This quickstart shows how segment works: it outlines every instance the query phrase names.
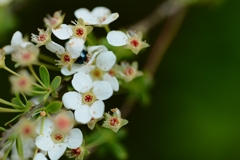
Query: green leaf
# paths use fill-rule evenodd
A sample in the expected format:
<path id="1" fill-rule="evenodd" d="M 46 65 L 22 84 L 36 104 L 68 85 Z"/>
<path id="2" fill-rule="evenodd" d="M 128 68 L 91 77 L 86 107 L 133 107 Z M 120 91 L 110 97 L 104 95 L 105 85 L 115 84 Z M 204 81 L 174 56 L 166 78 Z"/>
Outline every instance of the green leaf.
<path id="1" fill-rule="evenodd" d="M 15 109 L 6 108 L 0 107 L 0 112 L 12 112 L 10 113 L 19 112 L 23 112 L 23 110 Z"/>
<path id="2" fill-rule="evenodd" d="M 60 76 L 56 76 L 51 83 L 51 87 L 53 91 L 54 90 L 58 88 L 57 87 L 61 84 L 61 77 Z"/>
<path id="3" fill-rule="evenodd" d="M 20 106 L 22 106 L 18 99 L 19 98 L 13 97 L 15 98 L 12 98 L 11 102 L 16 105 L 20 107 L 18 107 L 14 106 L 15 109 L 21 109 L 25 108 Z"/>
<path id="4" fill-rule="evenodd" d="M 62 107 L 62 102 L 60 101 L 55 101 L 51 103 L 47 106 L 45 111 L 49 113 L 55 113 L 59 111 Z"/>
<path id="5" fill-rule="evenodd" d="M 46 67 L 42 65 L 39 67 L 39 71 L 40 77 L 43 83 L 48 87 L 50 83 L 50 78 L 49 73 Z"/>
<path id="6" fill-rule="evenodd" d="M 45 102 L 48 98 L 50 94 L 50 92 L 45 93 L 47 94 L 43 94 L 38 98 L 38 102 L 40 102 L 44 101 Z"/>
<path id="7" fill-rule="evenodd" d="M 18 155 L 22 158 L 20 159 L 24 159 L 24 152 L 22 142 L 22 140 L 20 136 L 18 136 L 16 140 L 16 146 L 18 153 Z"/>
<path id="8" fill-rule="evenodd" d="M 51 92 L 52 97 L 57 98 L 58 96 L 58 92 L 55 90 Z"/>
<path id="9" fill-rule="evenodd" d="M 10 145 L 6 151 L 3 158 L 2 159 L 2 160 L 6 160 L 10 151 L 11 151 L 12 147 L 14 143 L 14 141 L 12 140 Z"/>
<path id="10" fill-rule="evenodd" d="M 0 127 L 0 131 L 6 131 L 6 129 L 2 127 Z"/>

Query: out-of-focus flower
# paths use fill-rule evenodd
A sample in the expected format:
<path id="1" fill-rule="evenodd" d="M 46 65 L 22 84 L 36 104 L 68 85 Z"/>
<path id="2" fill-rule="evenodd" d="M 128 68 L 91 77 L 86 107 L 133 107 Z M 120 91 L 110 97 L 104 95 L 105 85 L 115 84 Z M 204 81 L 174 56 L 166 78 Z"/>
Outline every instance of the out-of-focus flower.
<path id="1" fill-rule="evenodd" d="M 13 35 L 12 39 L 11 40 L 11 44 L 9 45 L 4 46 L 3 49 L 5 50 L 6 54 L 10 54 L 17 50 L 20 47 L 24 48 L 28 45 L 33 43 L 24 40 L 21 32 L 20 31 L 16 31 Z"/>
<path id="2" fill-rule="evenodd" d="M 136 32 L 131 30 L 127 31 L 127 34 L 123 33 L 125 32 L 117 31 L 110 31 L 107 36 L 107 39 L 108 43 L 114 46 L 123 46 L 128 49 L 131 49 L 133 53 L 138 54 L 139 51 L 143 48 L 145 48 L 149 46 L 150 45 L 145 42 L 146 41 L 142 41 L 142 34 L 141 32 Z"/>
<path id="3" fill-rule="evenodd" d="M 50 40 L 51 42 L 51 31 L 48 27 L 46 31 L 45 31 L 41 29 L 38 29 L 39 33 L 39 35 L 32 34 L 31 37 L 32 42 L 36 43 L 37 48 L 38 47 L 44 45 L 46 45 Z"/>
<path id="4" fill-rule="evenodd" d="M 97 119 L 93 118 L 87 123 L 89 129 L 93 130 L 97 122 L 103 119 L 103 117 L 101 117 Z"/>
<path id="5" fill-rule="evenodd" d="M 133 80 L 135 78 L 143 75 L 144 74 L 140 71 L 138 71 L 138 63 L 136 62 L 132 62 L 131 66 L 128 62 L 123 61 L 122 63 L 121 61 L 121 65 L 117 68 L 119 68 L 119 72 L 118 73 L 120 74 L 118 74 L 120 77 L 121 78 L 127 82 L 129 82 Z"/>
<path id="6" fill-rule="evenodd" d="M 49 27 L 50 28 L 54 28 L 52 29 L 59 27 L 57 26 L 61 25 L 65 16 L 66 15 L 61 13 L 63 12 L 59 11 L 56 11 L 53 15 L 53 17 L 52 17 L 49 15 L 48 14 L 46 18 L 44 18 L 44 22 L 47 28 Z"/>
<path id="7" fill-rule="evenodd" d="M 73 91 L 71 91 L 64 94 L 62 98 L 63 103 L 66 108 L 69 109 L 75 110 L 75 113 L 74 111 L 76 121 L 85 124 L 87 123 L 93 118 L 97 119 L 103 116 L 105 106 L 102 100 L 105 100 L 112 96 L 113 92 L 111 85 L 107 82 L 103 81 L 97 81 L 93 82 L 91 78 L 88 74 L 81 72 L 79 72 L 74 75 L 72 82 L 73 88 L 79 92 Z"/>
<path id="8" fill-rule="evenodd" d="M 110 110 L 114 113 L 111 115 L 109 113 L 105 113 L 104 116 L 106 120 L 106 122 L 105 120 L 102 126 L 106 128 L 112 129 L 115 132 L 117 132 L 120 128 L 128 123 L 128 121 L 124 119 L 121 118 L 121 113 L 119 109 L 118 108 L 112 109 Z"/>
<path id="9" fill-rule="evenodd" d="M 30 93 L 31 95 L 32 87 L 32 82 L 34 82 L 34 78 L 26 71 L 28 70 L 22 70 L 18 72 L 20 76 L 20 77 L 13 75 L 12 74 L 9 78 L 12 86 L 12 92 L 14 93 L 18 92 L 16 93 L 20 93 L 22 92 L 29 95 Z"/>
<path id="10" fill-rule="evenodd" d="M 111 13 L 111 12 L 108 8 L 104 7 L 96 7 L 90 12 L 88 9 L 84 8 L 77 9 L 74 13 L 74 15 L 78 18 L 82 18 L 84 21 L 86 25 L 93 25 L 99 27 L 107 25 L 112 22 L 116 20 L 119 16 L 119 14 L 117 13 Z"/>
<path id="11" fill-rule="evenodd" d="M 39 48 L 32 44 L 27 45 L 24 49 L 23 47 L 18 47 L 12 54 L 12 60 L 16 62 L 17 62 L 18 65 L 25 66 L 31 65 L 37 62 L 38 58 L 39 50 Z"/>

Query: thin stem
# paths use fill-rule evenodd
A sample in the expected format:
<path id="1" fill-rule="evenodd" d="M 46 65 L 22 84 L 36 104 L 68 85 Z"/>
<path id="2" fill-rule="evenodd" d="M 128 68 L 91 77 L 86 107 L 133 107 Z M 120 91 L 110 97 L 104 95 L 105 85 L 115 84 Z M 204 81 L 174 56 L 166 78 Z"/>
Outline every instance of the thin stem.
<path id="1" fill-rule="evenodd" d="M 45 94 L 49 92 L 47 91 L 38 91 L 32 90 L 32 93 L 39 94 Z"/>
<path id="2" fill-rule="evenodd" d="M 39 66 L 43 65 L 49 69 L 57 71 L 60 71 L 58 70 L 60 69 L 55 66 L 41 62 L 38 62 L 33 64 Z"/>
<path id="3" fill-rule="evenodd" d="M 39 54 L 38 58 L 39 57 L 41 59 L 53 64 L 55 64 L 55 59 L 49 56 L 43 54 Z"/>
<path id="4" fill-rule="evenodd" d="M 109 25 L 105 25 L 104 27 L 107 33 L 111 31 L 109 27 Z"/>
<path id="5" fill-rule="evenodd" d="M 6 66 L 2 69 L 4 69 L 9 72 L 16 76 L 20 77 L 22 76 L 12 70 Z"/>
<path id="6" fill-rule="evenodd" d="M 40 130 L 40 136 L 42 134 L 44 126 L 44 117 L 42 117 L 41 129 Z M 37 155 L 38 151 L 38 147 L 36 147 L 34 154 L 33 158 L 34 157 Z"/>
<path id="7" fill-rule="evenodd" d="M 46 85 L 44 84 L 43 83 L 36 74 L 32 66 L 33 65 L 30 65 L 28 66 L 35 79 L 45 88 L 47 89 Z"/>
<path id="8" fill-rule="evenodd" d="M 0 103 L 10 106 L 11 106 L 15 108 L 22 108 L 22 106 L 19 106 L 13 103 L 12 103 L 0 98 Z"/>

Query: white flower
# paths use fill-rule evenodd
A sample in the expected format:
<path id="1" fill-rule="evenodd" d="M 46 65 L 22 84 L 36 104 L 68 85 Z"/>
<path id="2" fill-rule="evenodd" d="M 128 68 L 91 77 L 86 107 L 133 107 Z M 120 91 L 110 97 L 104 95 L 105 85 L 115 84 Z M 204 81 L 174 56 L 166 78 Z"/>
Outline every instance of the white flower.
<path id="1" fill-rule="evenodd" d="M 10 54 L 20 47 L 24 48 L 29 44 L 33 44 L 30 42 L 28 42 L 24 40 L 21 32 L 20 31 L 16 31 L 13 35 L 12 39 L 11 40 L 11 44 L 9 45 L 4 46 L 3 49 L 5 50 L 6 54 Z"/>
<path id="2" fill-rule="evenodd" d="M 73 127 L 73 123 L 69 123 L 69 122 L 73 122 L 73 113 L 70 111 L 63 113 L 59 115 L 55 118 L 55 122 L 54 122 L 47 118 L 44 121 L 44 125 L 42 133 L 40 135 L 41 122 L 40 124 L 39 122 L 36 128 L 36 132 L 40 134 L 37 138 L 36 139 L 36 143 L 37 147 L 43 150 L 48 152 L 48 155 L 51 160 L 58 160 L 64 153 L 67 147 L 71 149 L 74 149 L 78 147 L 82 144 L 83 138 L 83 137 L 82 133 L 80 129 L 76 128 L 70 129 Z M 69 117 L 69 119 L 60 118 L 56 118 L 63 115 L 62 114 L 67 117 Z M 61 123 L 60 128 L 58 128 L 58 125 L 53 125 L 59 123 Z M 64 126 L 63 129 L 62 127 L 61 129 L 62 125 Z"/>
<path id="3" fill-rule="evenodd" d="M 110 31 L 107 36 L 107 39 L 108 43 L 114 46 L 124 46 L 126 48 L 131 49 L 133 53 L 138 54 L 139 51 L 143 48 L 145 48 L 149 46 L 150 45 L 145 42 L 146 41 L 142 41 L 142 34 L 141 32 L 137 32 L 130 30 L 129 30 L 126 35 L 124 32 L 118 31 Z"/>
<path id="4" fill-rule="evenodd" d="M 74 25 L 75 26 L 71 25 L 61 24 L 58 28 L 54 29 L 52 29 L 53 34 L 57 37 L 62 40 L 65 40 L 71 38 L 71 39 L 75 38 L 75 40 L 79 38 L 84 40 L 85 41 L 88 33 L 89 34 L 92 31 L 93 27 L 89 26 L 85 26 L 84 22 L 81 18 L 77 20 L 79 21 L 72 22 Z M 72 43 L 74 42 L 73 40 Z"/>
<path id="5" fill-rule="evenodd" d="M 72 82 L 73 87 L 77 91 L 73 91 L 65 93 L 62 98 L 63 103 L 66 108 L 75 110 L 75 117 L 76 121 L 85 124 L 87 123 L 93 118 L 97 119 L 103 116 L 105 106 L 102 100 L 105 100 L 112 96 L 113 92 L 111 86 L 108 82 L 102 81 L 97 81 L 93 82 L 91 78 L 88 74 L 82 72 L 78 72 L 78 73 L 74 75 Z"/>
<path id="6" fill-rule="evenodd" d="M 100 27 L 106 25 L 107 25 L 115 20 L 119 17 L 119 14 L 117 13 L 112 13 L 111 15 L 111 11 L 108 8 L 104 7 L 95 7 L 92 11 L 91 13 L 88 9 L 84 8 L 77 9 L 74 13 L 74 15 L 78 18 L 82 18 L 84 21 L 86 25 L 92 25 Z"/>
<path id="7" fill-rule="evenodd" d="M 56 11 L 53 15 L 53 17 L 49 15 L 48 14 L 46 18 L 44 18 L 44 20 L 46 27 L 55 28 L 57 28 L 61 23 L 62 25 L 63 20 L 65 16 L 65 14 L 62 14 L 61 11 Z"/>

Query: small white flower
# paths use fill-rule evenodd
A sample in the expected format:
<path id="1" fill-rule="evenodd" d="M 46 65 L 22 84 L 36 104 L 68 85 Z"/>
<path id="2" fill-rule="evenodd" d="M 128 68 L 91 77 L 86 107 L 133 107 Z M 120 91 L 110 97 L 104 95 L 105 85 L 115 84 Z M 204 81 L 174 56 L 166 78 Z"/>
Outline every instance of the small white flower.
<path id="1" fill-rule="evenodd" d="M 11 40 L 11 44 L 9 45 L 4 46 L 3 49 L 5 50 L 6 54 L 10 54 L 12 53 L 20 47 L 24 48 L 29 44 L 33 44 L 30 42 L 28 42 L 24 40 L 21 32 L 20 31 L 16 31 L 13 35 L 12 39 Z"/>
<path id="2" fill-rule="evenodd" d="M 36 132 L 40 134 L 36 139 L 36 143 L 37 147 L 43 150 L 48 152 L 48 155 L 51 160 L 58 160 L 64 153 L 66 149 L 67 148 L 74 149 L 78 147 L 82 144 L 83 138 L 83 137 L 82 133 L 80 129 L 76 128 L 71 129 L 73 126 L 73 118 L 73 114 L 71 111 L 67 111 L 69 112 L 64 113 L 66 117 L 64 118 L 69 117 L 69 119 L 60 118 L 56 117 L 54 122 L 47 118 L 44 120 L 44 124 L 43 131 L 40 135 L 41 122 L 39 123 L 38 124 L 36 128 Z M 54 123 L 60 123 L 60 128 Z M 61 113 L 60 116 L 64 116 Z"/>
<path id="3" fill-rule="evenodd" d="M 84 8 L 77 9 L 74 13 L 74 15 L 78 18 L 82 18 L 84 21 L 86 25 L 93 25 L 99 27 L 106 25 L 107 25 L 112 22 L 116 20 L 119 16 L 119 14 L 117 13 L 111 13 L 111 12 L 108 8 L 104 7 L 95 7 L 92 11 L 91 13 L 88 9 Z"/>
<path id="4" fill-rule="evenodd" d="M 57 28 L 61 23 L 62 25 L 63 20 L 65 16 L 65 14 L 62 14 L 61 11 L 56 11 L 53 15 L 53 17 L 49 15 L 48 14 L 46 18 L 44 18 L 44 20 L 46 27 L 53 28 Z"/>
<path id="5" fill-rule="evenodd" d="M 93 27 L 89 26 L 85 26 L 84 22 L 81 18 L 77 20 L 79 21 L 72 21 L 72 22 L 74 25 L 75 26 L 71 25 L 61 24 L 58 28 L 54 29 L 52 29 L 53 34 L 60 39 L 63 40 L 70 39 L 68 38 L 75 39 L 83 39 L 85 41 L 88 33 L 89 34 L 92 31 Z M 73 40 L 72 43 L 74 42 Z"/>
<path id="6" fill-rule="evenodd" d="M 47 159 L 43 153 L 37 153 L 37 155 L 32 159 L 35 160 L 47 160 Z"/>
<path id="7" fill-rule="evenodd" d="M 139 51 L 143 48 L 145 48 L 149 46 L 150 45 L 145 42 L 146 41 L 142 41 L 142 34 L 141 32 L 137 32 L 130 30 L 125 34 L 124 32 L 120 31 L 110 31 L 107 36 L 107 39 L 108 43 L 114 46 L 123 46 L 128 49 L 131 49 L 133 53 L 138 54 Z"/>
<path id="8" fill-rule="evenodd" d="M 102 100 L 105 100 L 112 96 L 113 92 L 111 85 L 107 82 L 103 81 L 97 81 L 93 82 L 91 78 L 88 74 L 82 72 L 78 72 L 78 73 L 74 75 L 72 82 L 73 87 L 77 91 L 73 91 L 65 93 L 62 98 L 63 103 L 66 108 L 69 109 L 75 110 L 75 117 L 76 121 L 85 124 L 87 123 L 93 118 L 97 119 L 103 116 L 105 106 Z"/>

